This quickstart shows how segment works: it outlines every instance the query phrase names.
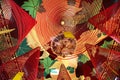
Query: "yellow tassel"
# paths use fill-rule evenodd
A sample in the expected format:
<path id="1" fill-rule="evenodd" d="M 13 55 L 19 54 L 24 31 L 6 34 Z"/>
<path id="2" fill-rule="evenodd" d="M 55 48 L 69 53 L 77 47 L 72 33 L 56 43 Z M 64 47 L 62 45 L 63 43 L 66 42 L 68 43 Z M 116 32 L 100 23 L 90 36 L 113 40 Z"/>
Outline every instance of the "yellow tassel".
<path id="1" fill-rule="evenodd" d="M 15 30 L 16 29 L 5 29 L 7 30 L 0 31 L 0 36 L 2 34 L 9 33 Z"/>
<path id="2" fill-rule="evenodd" d="M 66 38 L 75 38 L 75 36 L 70 32 L 65 32 L 63 33 Z"/>
<path id="3" fill-rule="evenodd" d="M 22 79 L 24 72 L 18 72 L 13 79 L 14 80 L 22 80 Z"/>

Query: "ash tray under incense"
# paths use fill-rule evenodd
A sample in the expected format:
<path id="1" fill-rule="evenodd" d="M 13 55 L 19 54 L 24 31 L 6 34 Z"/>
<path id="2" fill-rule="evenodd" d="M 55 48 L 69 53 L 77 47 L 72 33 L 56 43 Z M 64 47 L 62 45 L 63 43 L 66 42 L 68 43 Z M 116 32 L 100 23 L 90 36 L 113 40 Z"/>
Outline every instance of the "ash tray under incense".
<path id="1" fill-rule="evenodd" d="M 63 33 L 58 35 L 51 41 L 51 48 L 54 54 L 56 54 L 58 56 L 64 57 L 64 58 L 68 56 L 72 56 L 70 55 L 74 54 L 74 51 L 76 47 L 76 39 L 74 38 L 69 37 L 65 37 L 65 35 Z"/>

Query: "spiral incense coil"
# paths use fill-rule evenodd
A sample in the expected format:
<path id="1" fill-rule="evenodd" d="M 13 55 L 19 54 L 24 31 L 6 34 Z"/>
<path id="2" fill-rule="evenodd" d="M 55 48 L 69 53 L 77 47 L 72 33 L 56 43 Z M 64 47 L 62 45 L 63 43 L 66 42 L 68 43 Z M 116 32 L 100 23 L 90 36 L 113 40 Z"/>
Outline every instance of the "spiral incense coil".
<path id="1" fill-rule="evenodd" d="M 44 0 L 41 5 L 44 10 L 42 13 L 39 9 L 36 16 L 36 18 L 37 24 L 35 25 L 33 29 L 29 34 L 27 38 L 28 40 L 29 45 L 34 48 L 37 46 L 41 46 L 42 47 L 44 51 L 48 51 L 48 48 L 49 50 L 51 46 L 50 45 L 51 41 L 54 40 L 55 37 L 64 32 L 68 31 L 72 33 L 75 37 L 76 41 L 76 46 L 74 51 L 74 55 L 83 53 L 87 50 L 86 49 L 84 45 L 87 43 L 93 44 L 95 45 L 101 41 L 108 36 L 103 36 L 99 37 L 96 35 L 101 34 L 103 33 L 97 29 L 91 30 L 88 29 L 88 19 L 90 18 L 86 16 L 91 16 L 91 13 L 97 14 L 98 13 L 100 8 L 102 8 L 97 5 L 98 2 L 97 1 L 93 2 L 92 0 L 87 1 L 83 1 L 83 2 L 79 0 L 76 0 L 75 5 L 72 5 L 68 4 L 68 0 L 49 0 Z M 94 13 L 96 11 L 93 11 L 94 7 L 92 7 L 96 5 L 97 8 L 96 8 L 98 12 Z M 84 22 L 79 23 L 81 19 Z M 52 49 L 53 53 L 55 52 Z M 82 4 L 83 6 L 81 6 L 81 2 Z M 86 8 L 85 6 L 86 4 L 87 6 Z M 46 49 L 46 45 L 47 43 L 47 47 Z M 101 0 L 101 2 L 100 5 L 102 2 Z M 34 44 L 33 42 L 34 40 Z M 87 11 L 88 10 L 90 11 Z M 87 12 L 84 12 L 85 11 Z M 84 19 L 86 20 L 83 20 Z"/>
<path id="2" fill-rule="evenodd" d="M 74 14 L 75 16 L 76 11 L 78 11 L 81 9 L 77 7 L 79 7 L 79 0 L 76 0 L 76 2 L 75 6 L 72 6 L 68 5 L 67 0 L 44 0 L 42 4 L 45 10 L 45 12 L 40 13 L 38 12 L 36 16 L 36 19 L 38 23 L 35 26 L 36 33 L 39 35 L 37 35 L 41 44 L 43 45 L 49 42 L 51 39 L 52 38 L 62 31 L 64 30 L 63 26 L 62 24 L 61 26 L 62 20 L 64 25 L 65 22 L 65 24 L 67 23 L 63 20 L 68 19 L 66 21 L 70 19 Z"/>

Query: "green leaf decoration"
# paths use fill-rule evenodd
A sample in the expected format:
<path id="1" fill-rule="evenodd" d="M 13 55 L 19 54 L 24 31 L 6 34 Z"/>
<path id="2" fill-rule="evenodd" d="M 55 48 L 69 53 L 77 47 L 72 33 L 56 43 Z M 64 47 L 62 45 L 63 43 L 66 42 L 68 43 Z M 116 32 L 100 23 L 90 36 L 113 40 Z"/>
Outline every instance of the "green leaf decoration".
<path id="1" fill-rule="evenodd" d="M 87 63 L 85 62 L 89 61 L 89 58 L 83 54 L 82 54 L 78 56 L 78 62 Z"/>
<path id="2" fill-rule="evenodd" d="M 103 48 L 109 48 L 111 44 L 112 45 L 114 41 L 115 40 L 107 41 L 105 40 L 103 44 L 100 46 Z"/>
<path id="3" fill-rule="evenodd" d="M 46 68 L 44 72 L 44 76 L 47 77 L 48 75 L 49 73 L 50 75 L 51 70 L 55 68 L 48 69 L 50 68 Z"/>
<path id="4" fill-rule="evenodd" d="M 27 39 L 25 38 L 19 47 L 19 48 L 16 53 L 17 56 L 19 56 L 31 50 L 32 48 L 31 49 L 27 43 Z"/>
<path id="5" fill-rule="evenodd" d="M 67 70 L 70 70 L 71 67 L 69 66 L 68 65 Z"/>
<path id="6" fill-rule="evenodd" d="M 74 67 L 69 66 L 68 65 L 67 69 L 67 71 L 68 69 L 71 74 L 74 73 Z"/>
<path id="7" fill-rule="evenodd" d="M 50 72 L 50 69 L 46 68 L 44 74 L 45 78 Z"/>
<path id="8" fill-rule="evenodd" d="M 26 0 L 22 6 L 22 8 L 29 12 L 29 13 L 34 19 L 36 17 L 36 13 L 39 7 L 39 6 L 42 2 L 42 0 L 28 0 L 27 2 Z"/>
<path id="9" fill-rule="evenodd" d="M 103 32 L 103 35 L 105 35 L 107 34 Z"/>
<path id="10" fill-rule="evenodd" d="M 101 36 L 105 36 L 106 34 L 102 32 L 103 33 L 98 33 L 97 36 L 99 39 Z"/>
<path id="11" fill-rule="evenodd" d="M 49 57 L 47 57 L 42 60 L 40 60 L 41 64 L 43 64 L 45 69 L 44 76 L 48 76 L 46 75 L 50 74 L 50 69 L 49 68 L 58 60 L 53 60 Z"/>
<path id="12" fill-rule="evenodd" d="M 53 65 L 56 61 L 57 60 L 53 60 L 49 57 L 47 57 L 42 60 L 39 61 L 44 65 L 44 68 L 48 68 Z"/>
<path id="13" fill-rule="evenodd" d="M 88 22 L 87 26 L 89 30 L 94 30 L 95 29 L 93 25 L 89 23 Z"/>
<path id="14" fill-rule="evenodd" d="M 98 33 L 97 36 L 99 38 L 103 35 L 100 33 Z"/>

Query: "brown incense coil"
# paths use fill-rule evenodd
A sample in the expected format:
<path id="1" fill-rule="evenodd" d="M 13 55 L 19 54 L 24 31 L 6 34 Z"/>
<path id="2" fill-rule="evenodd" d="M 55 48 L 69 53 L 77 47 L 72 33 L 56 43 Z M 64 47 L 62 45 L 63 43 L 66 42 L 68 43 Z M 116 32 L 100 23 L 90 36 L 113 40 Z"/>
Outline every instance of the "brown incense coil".
<path id="1" fill-rule="evenodd" d="M 25 75 L 26 78 L 31 76 L 31 73 L 34 74 L 33 76 L 37 74 L 37 71 L 35 71 L 39 68 L 37 68 L 38 64 L 38 62 L 37 62 L 39 58 L 40 50 L 38 47 L 34 49 L 23 55 L 16 58 L 14 58 L 5 63 L 2 64 L 0 70 L 0 75 L 1 75 L 4 73 L 1 71 L 5 70 L 6 73 L 9 77 L 10 78 L 6 80 L 13 79 L 14 76 L 20 71 L 24 71 Z M 29 80 L 34 80 L 31 78 L 29 78 Z M 34 68 L 30 68 L 33 67 L 34 66 Z M 32 65 L 31 63 L 32 61 Z M 32 70 L 34 71 L 31 71 Z"/>
<path id="2" fill-rule="evenodd" d="M 80 2 L 79 0 L 76 0 L 76 2 L 74 6 L 68 5 L 68 0 L 50 0 L 44 0 L 42 4 L 41 4 L 44 8 L 45 9 L 44 12 L 40 13 L 41 12 L 37 12 L 36 19 L 37 23 L 34 27 L 30 34 L 27 38 L 28 38 L 28 43 L 30 43 L 30 46 L 34 47 L 39 45 L 40 46 L 45 50 L 44 45 L 49 44 L 53 38 L 62 32 L 67 31 L 72 32 L 76 38 L 76 34 L 77 36 L 77 40 L 75 52 L 74 54 L 78 54 L 82 53 L 86 50 L 84 44 L 87 43 L 94 44 L 94 45 L 98 43 L 103 39 L 106 37 L 98 37 L 97 35 L 102 33 L 98 30 L 90 30 L 89 32 L 88 27 L 88 25 L 83 25 L 88 23 L 85 23 L 79 25 L 81 26 L 76 25 L 79 21 L 82 18 L 86 18 L 87 15 L 84 15 L 84 14 L 88 13 L 83 10 L 82 12 L 79 12 L 84 8 L 80 7 L 79 8 Z M 77 15 L 78 12 L 80 15 Z M 84 12 L 82 16 L 81 14 Z M 86 31 L 86 27 L 87 29 L 88 31 Z M 46 47 L 49 48 L 49 47 L 50 46 Z M 34 40 L 34 44 L 33 42 Z"/>
<path id="3" fill-rule="evenodd" d="M 86 44 L 86 47 L 91 60 L 93 65 L 95 68 L 97 75 L 98 76 L 100 80 L 105 80 L 109 78 L 113 80 L 114 78 L 115 80 L 115 77 L 119 76 L 120 64 L 120 52 L 115 51 L 111 49 L 107 49 L 92 45 L 88 44 Z"/>
<path id="4" fill-rule="evenodd" d="M 74 14 L 75 16 L 75 13 L 81 9 L 77 8 L 79 7 L 79 0 L 76 0 L 76 2 L 75 6 L 72 6 L 68 5 L 67 0 L 44 0 L 42 4 L 45 10 L 45 12 L 40 13 L 38 12 L 36 17 L 37 23 L 35 26 L 35 29 L 39 40 L 42 45 L 46 44 L 47 43 L 51 40 L 51 38 L 55 36 L 60 32 L 64 30 L 62 24 L 61 26 L 61 21 L 63 20 L 67 22 L 66 19 L 69 20 Z M 68 26 L 68 23 L 64 23 L 67 24 Z"/>

